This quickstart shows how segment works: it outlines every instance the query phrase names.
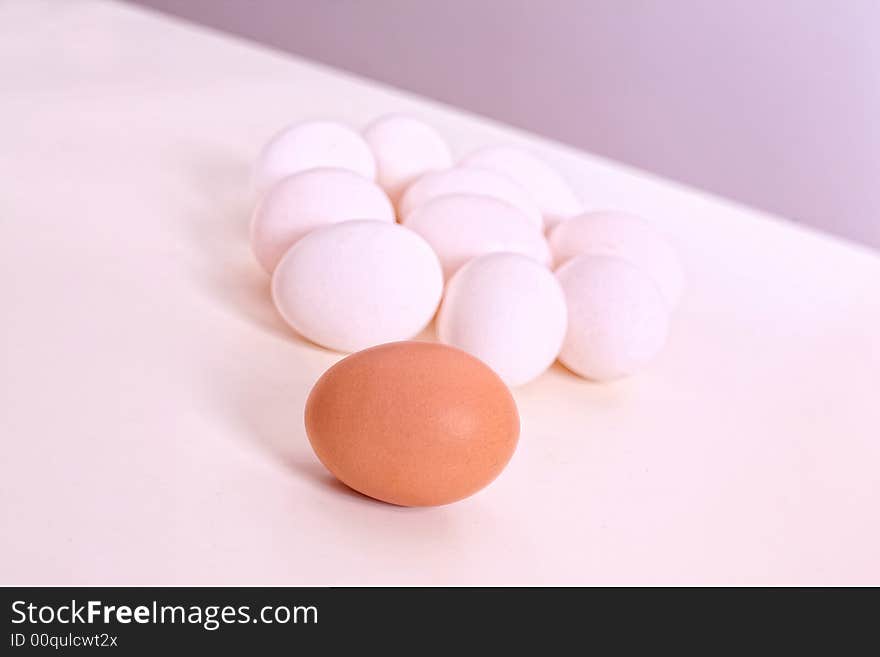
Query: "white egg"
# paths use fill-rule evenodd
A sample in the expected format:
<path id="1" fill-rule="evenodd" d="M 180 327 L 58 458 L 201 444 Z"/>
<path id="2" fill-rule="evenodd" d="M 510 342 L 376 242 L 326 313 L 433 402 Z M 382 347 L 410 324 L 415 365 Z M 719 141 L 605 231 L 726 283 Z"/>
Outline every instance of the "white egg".
<path id="1" fill-rule="evenodd" d="M 251 241 L 253 250 L 260 263 L 270 274 L 287 250 L 310 231 L 322 225 L 357 219 L 373 219 L 394 223 L 395 215 L 393 207 L 381 188 L 373 182 L 345 169 L 316 168 L 286 177 L 273 186 L 261 199 L 254 213 L 251 224 Z"/>
<path id="2" fill-rule="evenodd" d="M 378 118 L 364 130 L 363 136 L 373 152 L 377 165 L 377 181 L 395 203 L 405 188 L 415 180 L 427 172 L 450 168 L 453 163 L 452 155 L 448 146 L 442 137 L 433 127 L 414 117 L 397 114 L 392 114 Z"/>
<path id="3" fill-rule="evenodd" d="M 649 274 L 619 257 L 581 255 L 573 258 L 559 268 L 556 273 L 565 294 L 568 308 L 568 328 L 559 359 L 567 367 L 583 377 L 599 381 L 611 380 L 632 374 L 643 368 L 660 352 L 666 341 L 669 321 L 669 310 L 658 286 Z"/>
<path id="4" fill-rule="evenodd" d="M 494 253 L 475 258 L 461 268 L 448 282 L 437 318 L 437 333 L 441 341 L 469 352 L 487 364 L 510 386 L 517 386 L 533 380 L 548 368 L 558 356 L 567 329 L 567 313 L 565 297 L 558 281 L 550 270 L 529 257 L 511 253 Z"/>
<path id="5" fill-rule="evenodd" d="M 504 251 L 518 253 L 531 257 L 545 265 L 550 263 L 550 251 L 545 239 L 526 215 L 510 204 L 490 197 L 460 194 L 437 197 L 418 208 L 406 220 L 405 225 L 421 235 L 435 250 L 443 267 L 444 276 L 448 279 L 463 265 L 473 258 L 488 253 Z"/>
<path id="6" fill-rule="evenodd" d="M 457 167 L 451 169 L 425 174 L 408 187 L 398 203 L 398 213 L 402 221 L 420 206 L 437 197 L 454 194 L 469 194 L 487 196 L 507 202 L 520 210 L 529 217 L 539 230 L 543 230 L 544 222 L 540 209 L 530 194 L 508 177 L 489 169 L 473 167 Z"/>
<path id="7" fill-rule="evenodd" d="M 675 306 L 682 296 L 685 278 L 683 269 L 673 248 L 656 228 L 641 218 L 621 212 L 604 211 L 585 213 L 560 224 L 551 232 L 549 240 L 556 264 L 561 264 L 572 257 L 582 254 L 603 255 L 620 257 L 643 269 L 655 279 L 670 307 Z"/>
<path id="8" fill-rule="evenodd" d="M 363 137 L 346 125 L 331 121 L 317 120 L 298 123 L 284 129 L 270 140 L 259 155 L 254 172 L 254 186 L 259 194 L 265 193 L 274 183 L 287 176 L 306 170 L 319 167 L 327 167 L 348 169 L 370 180 L 376 179 L 376 164 L 373 154 Z"/>
<path id="9" fill-rule="evenodd" d="M 462 166 L 487 168 L 503 174 L 518 184 L 532 196 L 543 214 L 546 227 L 551 228 L 562 221 L 583 211 L 582 203 L 562 176 L 543 161 L 529 152 L 513 146 L 500 145 L 482 148 L 466 157 L 462 162 Z"/>
<path id="10" fill-rule="evenodd" d="M 272 295 L 277 309 L 286 322 L 304 337 L 318 344 L 338 351 L 351 352 L 384 343 L 412 338 L 427 325 L 435 313 L 442 294 L 443 280 L 440 265 L 430 246 L 414 232 L 398 224 L 379 221 L 350 221 L 317 228 L 297 242 L 285 255 L 275 270 L 272 281 Z"/>

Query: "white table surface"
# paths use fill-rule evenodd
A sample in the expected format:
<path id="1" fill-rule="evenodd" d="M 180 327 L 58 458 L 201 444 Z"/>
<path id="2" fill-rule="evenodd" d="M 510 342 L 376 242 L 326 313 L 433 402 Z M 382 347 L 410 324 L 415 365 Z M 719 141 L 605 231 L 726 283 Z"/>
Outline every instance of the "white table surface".
<path id="1" fill-rule="evenodd" d="M 876 254 L 755 211 L 380 85 L 124 5 L 91 1 L 16 1 L 0 3 L 0 436 L 0 584 L 586 584 L 591 583 L 880 584 L 880 259 Z M 621 208 L 650 216 L 672 236 L 689 273 L 689 287 L 664 354 L 647 373 L 609 386 L 577 379 L 558 366 L 515 393 L 524 425 L 520 446 L 507 471 L 491 487 L 462 503 L 434 509 L 403 509 L 371 501 L 337 485 L 314 458 L 302 430 L 302 406 L 312 382 L 340 356 L 309 345 L 288 331 L 270 306 L 266 279 L 247 247 L 249 164 L 264 141 L 283 124 L 308 117 L 332 117 L 359 126 L 387 111 L 411 111 L 438 126 L 459 155 L 487 143 L 520 142 L 560 168 L 590 206 Z"/>

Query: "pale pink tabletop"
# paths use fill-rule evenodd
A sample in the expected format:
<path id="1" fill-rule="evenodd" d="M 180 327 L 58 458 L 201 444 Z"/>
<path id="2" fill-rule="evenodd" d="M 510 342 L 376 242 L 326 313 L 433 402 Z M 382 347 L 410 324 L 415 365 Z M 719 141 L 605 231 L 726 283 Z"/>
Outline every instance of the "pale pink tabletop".
<path id="1" fill-rule="evenodd" d="M 118 584 L 583 584 L 587 583 L 880 584 L 880 257 L 765 215 L 384 87 L 122 5 L 22 0 L 0 4 L 0 437 L 0 584 Z M 306 117 L 333 117 L 361 126 L 378 113 L 411 110 L 441 128 L 460 155 L 480 145 L 510 140 L 527 145 L 559 167 L 593 207 L 615 207 L 649 215 L 671 234 L 686 263 L 690 285 L 663 356 L 646 374 L 612 385 L 593 385 L 556 368 L 515 393 L 524 425 L 520 448 L 503 477 L 482 493 L 457 505 L 426 510 L 397 508 L 368 500 L 336 484 L 317 462 L 304 438 L 301 407 L 313 381 L 340 356 L 308 345 L 285 329 L 268 300 L 267 279 L 247 248 L 249 162 L 278 126 Z"/>

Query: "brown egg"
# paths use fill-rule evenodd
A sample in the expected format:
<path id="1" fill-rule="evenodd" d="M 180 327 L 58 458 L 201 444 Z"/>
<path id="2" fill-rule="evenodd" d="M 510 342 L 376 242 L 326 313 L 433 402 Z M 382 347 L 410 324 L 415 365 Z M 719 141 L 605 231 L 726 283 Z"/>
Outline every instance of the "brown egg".
<path id="1" fill-rule="evenodd" d="M 515 450 L 519 433 L 519 419 L 515 402 L 501 379 L 485 364 L 461 350 L 441 344 L 422 342 L 395 342 L 367 349 L 349 356 L 330 368 L 316 383 L 306 403 L 305 420 L 307 435 L 319 459 L 341 482 L 370 497 L 402 506 L 428 506 L 446 504 L 470 496 L 490 483 L 502 471 Z"/>

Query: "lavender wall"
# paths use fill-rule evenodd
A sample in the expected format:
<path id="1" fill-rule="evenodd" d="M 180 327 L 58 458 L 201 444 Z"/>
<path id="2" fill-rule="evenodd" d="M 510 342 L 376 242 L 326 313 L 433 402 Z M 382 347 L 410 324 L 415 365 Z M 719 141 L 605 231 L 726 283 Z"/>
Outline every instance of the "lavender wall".
<path id="1" fill-rule="evenodd" d="M 151 6 L 441 100 L 875 246 L 880 246 L 880 1 L 874 0 L 453 0 L 260 0 L 137 0 Z"/>

